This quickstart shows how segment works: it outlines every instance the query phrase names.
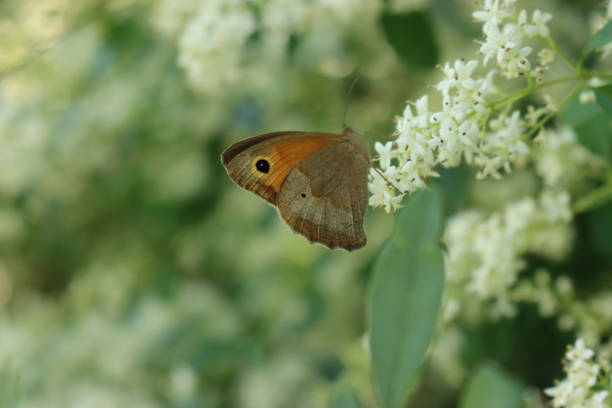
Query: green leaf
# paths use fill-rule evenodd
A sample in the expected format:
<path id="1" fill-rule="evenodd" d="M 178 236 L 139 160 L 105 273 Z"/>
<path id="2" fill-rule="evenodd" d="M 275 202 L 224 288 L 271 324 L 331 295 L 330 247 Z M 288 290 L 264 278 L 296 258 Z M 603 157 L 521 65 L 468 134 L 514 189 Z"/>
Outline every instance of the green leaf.
<path id="1" fill-rule="evenodd" d="M 569 102 L 562 116 L 562 122 L 574 128 L 578 137 L 578 141 L 585 147 L 593 153 L 600 156 L 608 161 L 612 156 L 612 144 L 610 135 L 611 123 L 610 119 L 607 114 L 602 111 L 602 107 L 596 102 L 580 103 L 578 95 Z"/>
<path id="2" fill-rule="evenodd" d="M 610 239 L 610 231 L 612 231 L 612 202 L 588 212 L 584 215 L 586 230 L 588 236 L 586 245 L 595 252 L 599 254 L 610 262 L 612 259 L 612 239 Z"/>
<path id="3" fill-rule="evenodd" d="M 605 113 L 600 112 L 590 119 L 575 127 L 579 142 L 593 153 L 600 156 L 606 160 L 611 159 L 610 119 Z"/>
<path id="4" fill-rule="evenodd" d="M 523 397 L 523 386 L 515 379 L 493 364 L 488 363 L 481 366 L 472 376 L 468 381 L 467 385 L 463 392 L 460 403 L 460 408 L 520 408 L 524 406 Z"/>
<path id="5" fill-rule="evenodd" d="M 415 68 L 424 69 L 432 68 L 438 61 L 438 48 L 430 16 L 427 12 L 419 11 L 408 13 L 382 13 L 380 21 L 388 42 L 392 47 L 400 59 L 405 63 Z"/>
<path id="6" fill-rule="evenodd" d="M 584 103 L 580 102 L 579 95 L 576 95 L 568 104 L 562 115 L 562 121 L 568 125 L 574 127 L 583 123 L 589 120 L 601 112 L 601 109 L 596 102 L 590 102 Z"/>
<path id="7" fill-rule="evenodd" d="M 361 408 L 362 406 L 358 398 L 355 394 L 352 389 L 347 387 L 340 394 L 333 398 L 329 406 L 331 408 Z"/>
<path id="8" fill-rule="evenodd" d="M 608 114 L 608 115 L 612 115 L 612 85 L 608 85 L 600 87 L 594 89 L 596 96 L 597 101 L 602 110 Z"/>
<path id="9" fill-rule="evenodd" d="M 612 42 L 612 21 L 608 21 L 594 36 L 588 44 L 584 50 L 584 54 L 586 54 L 611 42 Z"/>
<path id="10" fill-rule="evenodd" d="M 370 317 L 370 342 L 373 370 L 373 382 L 376 394 L 383 408 L 401 408 L 414 382 L 433 332 L 439 311 L 444 281 L 444 270 L 442 252 L 439 246 L 439 239 L 442 221 L 441 200 L 438 193 L 433 191 L 424 191 L 414 195 L 398 215 L 392 235 L 384 246 L 375 263 L 371 288 L 369 309 Z"/>

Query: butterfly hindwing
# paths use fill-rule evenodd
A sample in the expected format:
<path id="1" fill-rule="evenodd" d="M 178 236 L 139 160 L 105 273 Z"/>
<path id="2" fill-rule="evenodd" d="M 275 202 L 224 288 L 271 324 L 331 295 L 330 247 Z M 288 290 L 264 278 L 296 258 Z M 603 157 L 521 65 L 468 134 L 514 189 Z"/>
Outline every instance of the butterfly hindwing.
<path id="1" fill-rule="evenodd" d="M 367 204 L 367 176 L 369 162 L 365 154 L 356 154 L 353 149 L 360 148 L 347 139 L 346 141 L 325 147 L 305 159 L 289 172 L 279 195 L 278 208 L 283 219 L 297 232 L 307 237 L 310 241 L 322 243 L 330 248 L 341 247 L 350 250 L 359 248 L 365 245 L 366 237 L 363 227 L 363 219 Z"/>

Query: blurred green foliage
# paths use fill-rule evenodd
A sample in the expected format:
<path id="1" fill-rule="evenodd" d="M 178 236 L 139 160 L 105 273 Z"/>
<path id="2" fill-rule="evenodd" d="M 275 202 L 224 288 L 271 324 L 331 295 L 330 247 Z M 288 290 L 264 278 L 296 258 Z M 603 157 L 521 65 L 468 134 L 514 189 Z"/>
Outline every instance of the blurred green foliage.
<path id="1" fill-rule="evenodd" d="M 257 133 L 282 129 L 339 131 L 348 89 L 355 75 L 361 78 L 351 99 L 347 122 L 367 133 L 370 144 L 393 131 L 393 117 L 403 109 L 405 99 L 419 97 L 434 80 L 433 64 L 473 52 L 468 2 L 422 2 L 420 10 L 396 10 L 389 0 L 371 20 L 326 26 L 321 38 L 295 27 L 280 58 L 271 63 L 256 29 L 240 52 L 244 78 L 214 91 L 198 91 L 180 64 L 180 35 L 157 27 L 162 1 L 128 0 L 73 2 L 64 1 L 4 0 L 0 10 L 0 407 L 235 407 L 256 408 L 324 406 L 332 394 L 349 382 L 367 406 L 373 406 L 367 348 L 363 343 L 368 327 L 364 309 L 370 271 L 383 241 L 390 235 L 394 218 L 379 211 L 367 212 L 368 247 L 355 253 L 331 252 L 291 233 L 268 205 L 232 184 L 219 163 L 220 152 L 234 141 Z M 494 359 L 528 384 L 544 387 L 561 371 L 559 358 L 570 337 L 555 332 L 552 322 L 539 319 L 535 310 L 526 307 L 515 320 L 465 328 L 470 342 L 460 357 L 469 371 L 485 359 Z M 612 251 L 609 231 L 612 209 L 609 205 L 577 218 L 578 247 L 564 263 L 552 266 L 555 274 L 570 274 L 588 295 L 592 281 L 608 285 Z M 532 175 L 519 172 L 506 180 L 478 186 L 468 167 L 444 171 L 440 183 L 446 215 L 467 207 L 495 209 L 511 183 L 527 188 L 537 183 Z M 426 363 L 410 407 L 455 407 L 461 391 L 448 384 Z M 559 13 L 562 25 L 570 26 L 572 39 L 587 25 L 588 11 L 567 3 Z M 609 158 L 609 143 L 594 131 L 578 132 L 607 145 L 592 147 Z M 341 394 L 334 407 L 358 406 L 353 394 Z M 338 36 L 334 47 L 322 40 L 330 31 Z M 545 261 L 529 259 L 529 273 Z M 269 71 L 273 85 L 257 78 Z M 565 3 L 546 0 L 546 7 Z"/>
<path id="2" fill-rule="evenodd" d="M 522 391 L 523 385 L 513 378 L 509 376 L 497 367 L 491 364 L 484 364 L 474 372 L 473 377 L 469 379 L 461 399 L 460 408 L 477 408 L 481 407 L 502 408 L 519 408 L 524 406 Z"/>

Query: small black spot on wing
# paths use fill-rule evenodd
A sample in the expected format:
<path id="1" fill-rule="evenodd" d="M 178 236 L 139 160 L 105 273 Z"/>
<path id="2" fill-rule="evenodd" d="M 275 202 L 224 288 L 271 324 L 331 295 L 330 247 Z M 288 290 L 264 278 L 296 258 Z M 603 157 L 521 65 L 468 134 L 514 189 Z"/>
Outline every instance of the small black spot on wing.
<path id="1" fill-rule="evenodd" d="M 255 164 L 255 168 L 260 172 L 266 174 L 270 171 L 270 163 L 265 159 L 258 159 Z"/>

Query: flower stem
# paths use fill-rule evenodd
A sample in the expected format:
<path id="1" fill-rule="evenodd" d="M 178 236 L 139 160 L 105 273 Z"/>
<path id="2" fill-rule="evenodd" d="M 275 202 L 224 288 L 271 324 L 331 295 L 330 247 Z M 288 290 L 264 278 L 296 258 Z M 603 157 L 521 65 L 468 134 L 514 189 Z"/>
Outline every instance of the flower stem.
<path id="1" fill-rule="evenodd" d="M 579 68 L 560 50 L 554 41 L 551 37 L 548 37 L 548 38 L 547 42 L 552 51 L 561 57 L 564 61 L 573 71 L 577 72 Z"/>
<path id="2" fill-rule="evenodd" d="M 480 125 L 481 128 L 480 139 L 482 141 L 484 140 L 486 132 L 489 119 L 492 113 L 493 109 L 491 108 L 492 107 L 488 108 L 487 113 L 485 117 L 482 121 Z"/>
<path id="3" fill-rule="evenodd" d="M 609 79 L 612 79 L 612 72 L 588 71 L 582 71 L 581 73 L 583 77 L 591 78 L 593 77 L 597 77 Z"/>
<path id="4" fill-rule="evenodd" d="M 507 103 L 511 103 L 524 97 L 536 90 L 547 87 L 575 80 L 581 79 L 581 75 L 577 74 L 567 76 L 548 81 L 533 85 L 512 93 L 500 99 L 493 101 L 489 103 L 489 107 L 494 108 Z"/>
<path id="5" fill-rule="evenodd" d="M 551 119 L 555 115 L 560 111 L 564 109 L 565 106 L 569 101 L 575 94 L 581 85 L 582 84 L 578 83 L 572 89 L 565 97 L 561 102 L 558 110 L 555 110 L 550 112 L 536 123 L 532 129 L 526 134 L 525 138 L 529 139 Z"/>
<path id="6" fill-rule="evenodd" d="M 611 200 L 612 200 L 612 173 L 608 173 L 608 182 L 603 186 L 593 191 L 574 202 L 572 206 L 572 210 L 574 214 L 579 214 L 591 210 L 600 206 Z"/>

